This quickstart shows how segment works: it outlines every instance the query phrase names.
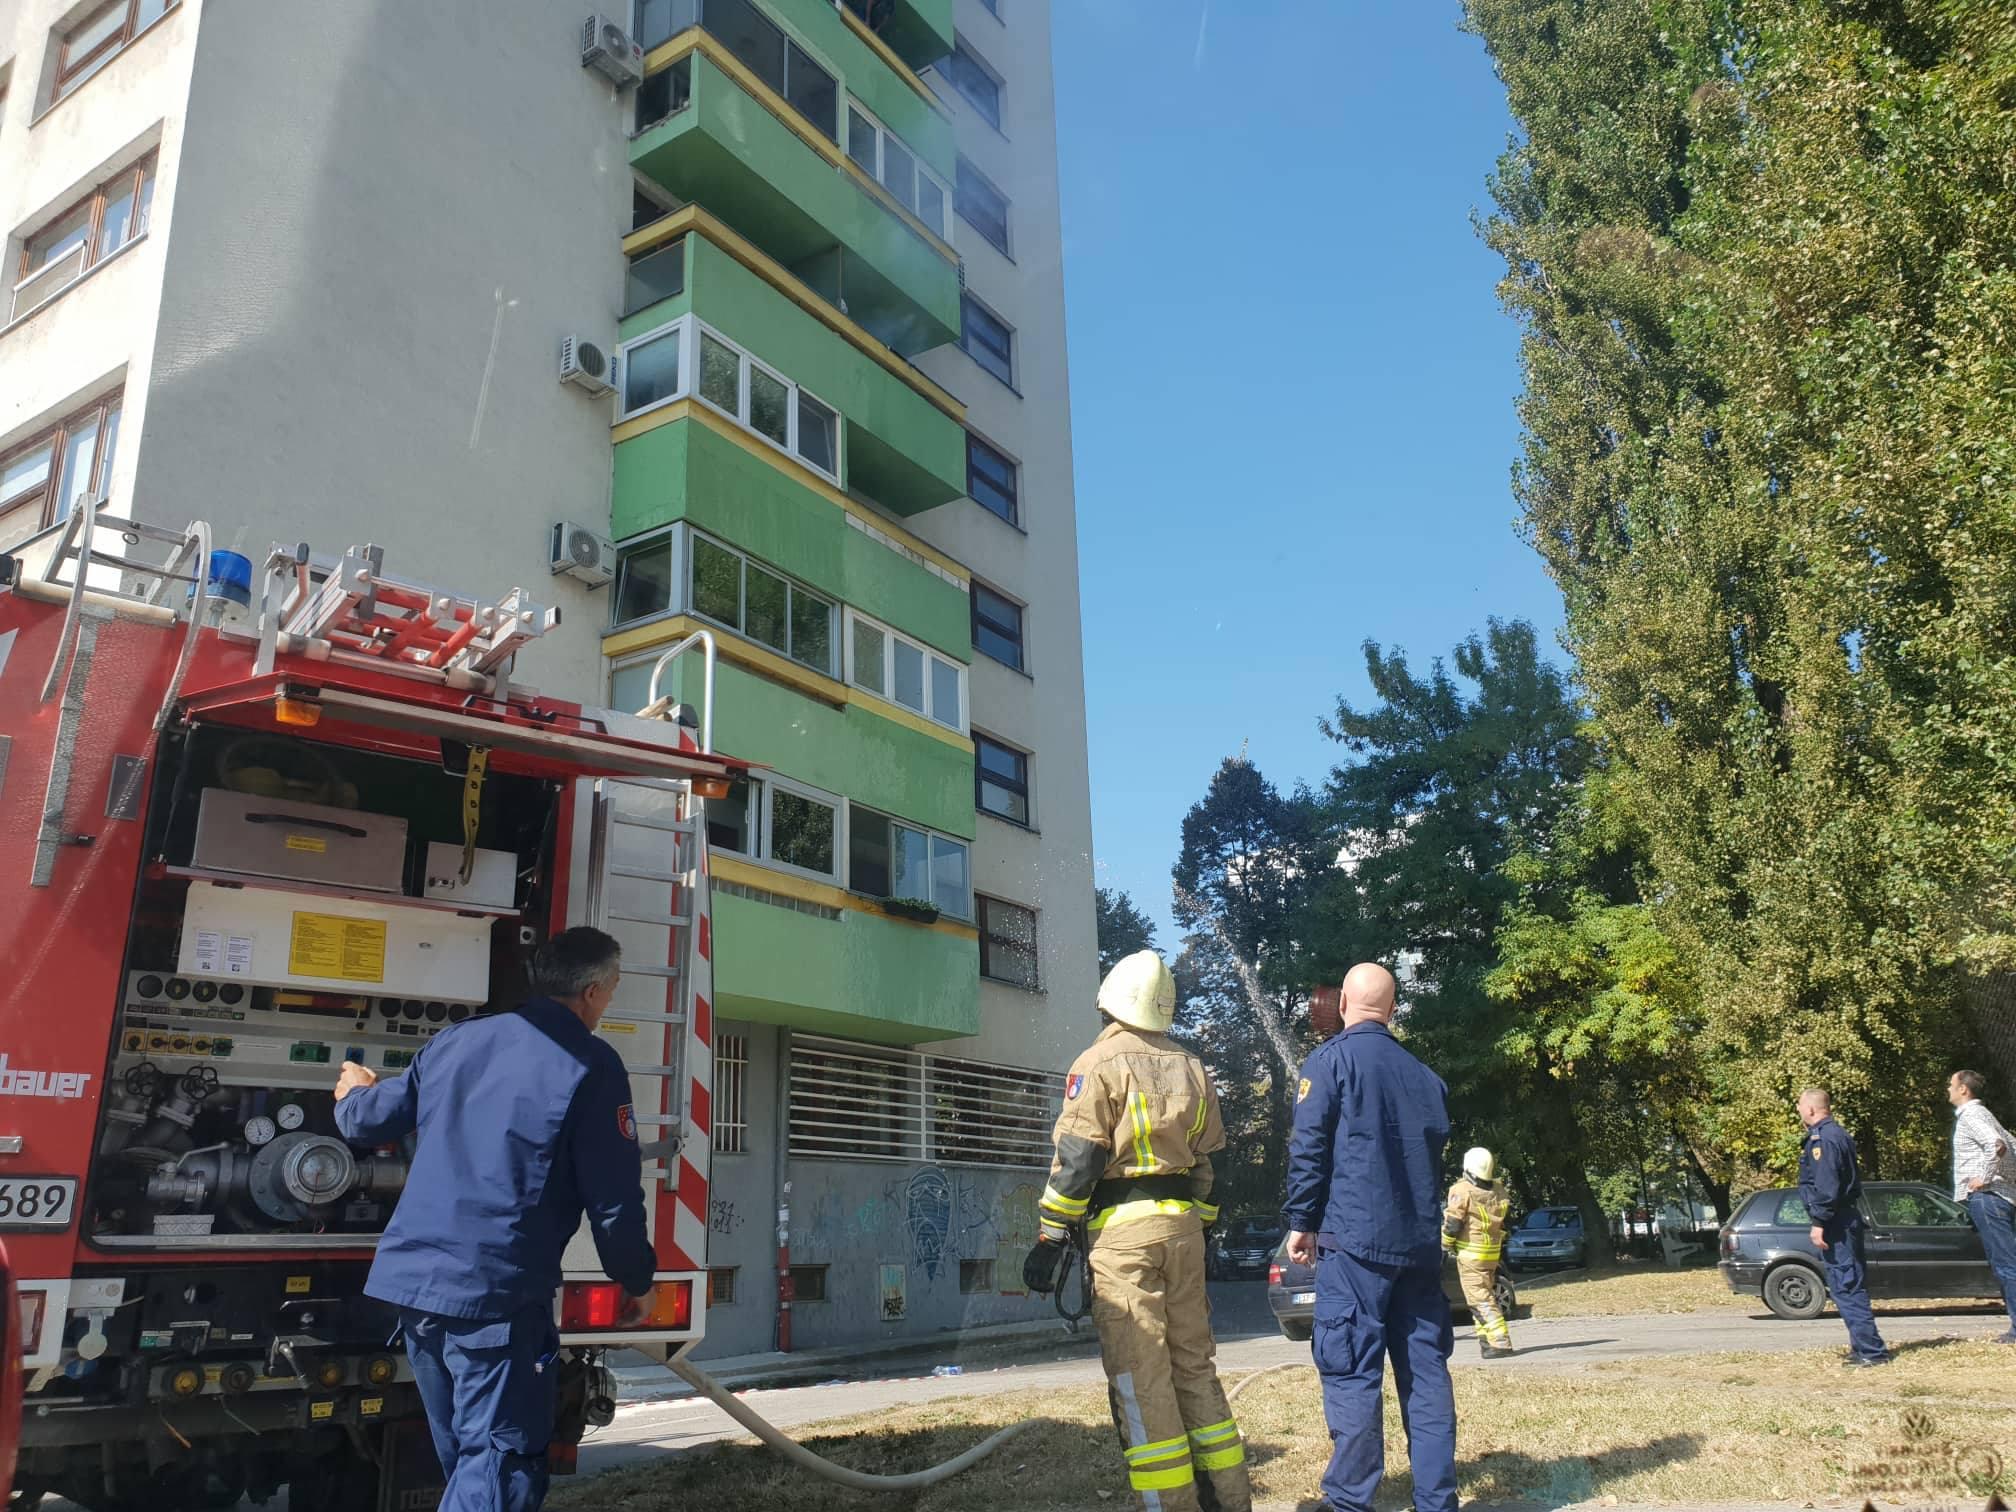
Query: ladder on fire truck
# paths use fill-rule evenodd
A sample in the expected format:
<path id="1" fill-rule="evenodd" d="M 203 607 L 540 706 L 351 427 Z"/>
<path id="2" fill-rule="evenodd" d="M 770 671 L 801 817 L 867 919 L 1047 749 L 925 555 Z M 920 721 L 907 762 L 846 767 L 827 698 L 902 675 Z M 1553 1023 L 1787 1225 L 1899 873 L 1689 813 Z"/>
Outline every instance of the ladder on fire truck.
<path id="1" fill-rule="evenodd" d="M 640 1139 L 647 1160 L 646 1178 L 664 1184 L 655 1222 L 671 1225 L 670 1245 L 659 1248 L 673 1269 L 701 1269 L 706 1262 L 712 1129 L 713 1050 L 711 900 L 704 797 L 691 782 L 614 777 L 593 783 L 587 859 L 587 922 L 614 935 L 624 948 L 624 979 L 603 1026 L 658 1048 L 656 1060 L 625 1054 L 632 1081 L 652 1087 L 658 1095 L 639 1099 Z M 697 737 L 697 750 L 711 755 L 715 654 L 712 636 L 701 630 L 664 651 L 654 667 L 646 706 L 637 715 L 671 722 L 683 746 Z M 702 653 L 702 699 L 698 719 L 659 692 L 666 673 L 681 656 L 696 648 Z"/>

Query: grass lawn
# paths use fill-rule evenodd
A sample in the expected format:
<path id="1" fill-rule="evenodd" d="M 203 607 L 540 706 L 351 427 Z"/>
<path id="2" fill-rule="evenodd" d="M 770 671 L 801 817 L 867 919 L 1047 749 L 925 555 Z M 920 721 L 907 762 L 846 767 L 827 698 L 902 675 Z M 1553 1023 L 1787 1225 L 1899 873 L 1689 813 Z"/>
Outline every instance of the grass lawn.
<path id="1" fill-rule="evenodd" d="M 1896 1364 L 1880 1372 L 1844 1372 L 1838 1351 L 1707 1355 L 1605 1365 L 1574 1376 L 1455 1367 L 1463 1501 L 1533 1500 L 1553 1505 L 1614 1495 L 1622 1502 L 1702 1503 L 1790 1499 L 1795 1506 L 1833 1496 L 1952 1497 L 2016 1493 L 2016 1349 L 1987 1342 L 1928 1341 L 1901 1346 Z M 754 1443 L 724 1445 L 574 1484 L 558 1482 L 550 1506 L 632 1512 L 889 1509 L 913 1512 L 1027 1512 L 1131 1505 L 1102 1391 L 1088 1390 L 968 1398 L 828 1425 L 808 1442 L 815 1451 L 856 1468 L 890 1473 L 919 1469 L 950 1457 L 1006 1423 L 1033 1416 L 1039 1423 L 974 1471 L 926 1492 L 884 1497 L 848 1492 L 809 1477 Z M 1314 1371 L 1299 1367 L 1260 1380 L 1237 1404 L 1260 1502 L 1285 1507 L 1314 1506 L 1315 1487 L 1329 1451 Z M 1389 1392 L 1385 1428 L 1390 1476 L 1380 1506 L 1404 1509 L 1410 1496 L 1401 1425 Z"/>

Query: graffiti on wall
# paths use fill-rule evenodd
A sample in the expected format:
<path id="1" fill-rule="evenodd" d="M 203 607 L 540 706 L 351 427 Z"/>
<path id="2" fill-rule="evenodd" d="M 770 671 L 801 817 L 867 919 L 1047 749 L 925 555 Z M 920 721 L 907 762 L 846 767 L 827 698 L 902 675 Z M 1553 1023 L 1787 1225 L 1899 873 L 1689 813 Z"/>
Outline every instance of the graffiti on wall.
<path id="1" fill-rule="evenodd" d="M 1033 1184 L 1023 1183 L 1004 1193 L 999 1206 L 996 1276 L 998 1289 L 1002 1295 L 1025 1296 L 1029 1293 L 1022 1279 L 1023 1268 L 1029 1251 L 1035 1245 L 1039 1226 L 1038 1208 L 1040 1189 Z"/>
<path id="2" fill-rule="evenodd" d="M 998 1226 L 980 1197 L 972 1178 L 949 1173 L 938 1166 L 922 1167 L 905 1182 L 886 1189 L 893 1205 L 900 1206 L 913 1264 L 919 1266 L 933 1283 L 959 1260 L 991 1255 L 998 1242 Z"/>
<path id="3" fill-rule="evenodd" d="M 907 1284 L 906 1267 L 899 1263 L 884 1263 L 879 1266 L 880 1316 L 883 1322 L 898 1321 L 907 1317 Z"/>
<path id="4" fill-rule="evenodd" d="M 713 1234 L 732 1235 L 744 1222 L 734 1201 L 716 1198 L 711 1203 L 710 1227 Z"/>

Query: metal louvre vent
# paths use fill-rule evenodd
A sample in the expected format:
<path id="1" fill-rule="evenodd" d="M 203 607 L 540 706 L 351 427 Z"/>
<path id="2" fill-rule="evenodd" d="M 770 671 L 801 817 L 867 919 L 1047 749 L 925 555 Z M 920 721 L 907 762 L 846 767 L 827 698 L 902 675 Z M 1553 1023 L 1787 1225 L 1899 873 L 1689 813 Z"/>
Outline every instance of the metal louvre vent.
<path id="1" fill-rule="evenodd" d="M 932 1056 L 805 1035 L 792 1036 L 789 1117 L 790 1151 L 793 1155 L 1016 1168 L 1047 1167 L 1051 1157 L 1050 1128 L 1062 1096 L 1062 1077 L 1057 1073 Z"/>

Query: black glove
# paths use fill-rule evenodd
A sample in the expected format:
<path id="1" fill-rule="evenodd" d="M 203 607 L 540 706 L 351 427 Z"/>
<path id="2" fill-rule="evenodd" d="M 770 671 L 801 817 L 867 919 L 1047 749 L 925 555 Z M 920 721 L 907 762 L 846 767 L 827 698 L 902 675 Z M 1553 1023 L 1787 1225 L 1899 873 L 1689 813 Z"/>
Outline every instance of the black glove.
<path id="1" fill-rule="evenodd" d="M 1042 1239 L 1027 1252 L 1023 1269 L 1024 1286 L 1032 1293 L 1047 1296 L 1054 1290 L 1065 1253 L 1065 1245 L 1053 1239 Z"/>

